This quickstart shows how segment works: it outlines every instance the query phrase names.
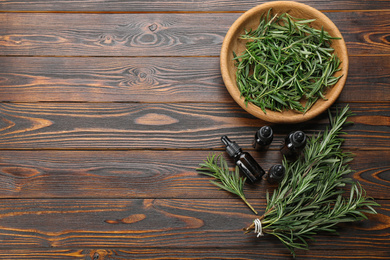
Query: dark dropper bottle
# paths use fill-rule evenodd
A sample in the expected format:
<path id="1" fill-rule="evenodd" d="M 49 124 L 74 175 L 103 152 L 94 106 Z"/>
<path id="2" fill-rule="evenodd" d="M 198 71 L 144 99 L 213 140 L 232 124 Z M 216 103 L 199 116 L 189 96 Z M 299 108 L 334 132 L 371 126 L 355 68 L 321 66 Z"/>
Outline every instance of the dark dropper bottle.
<path id="1" fill-rule="evenodd" d="M 265 178 L 266 178 L 269 183 L 273 184 L 275 183 L 279 183 L 283 178 L 285 174 L 285 168 L 284 166 L 280 164 L 275 164 L 277 165 L 273 165 L 269 170 Z"/>
<path id="2" fill-rule="evenodd" d="M 281 152 L 287 159 L 292 160 L 296 160 L 300 155 L 306 144 L 306 135 L 304 132 L 300 131 L 296 131 L 289 134 L 288 134 L 284 141 L 284 144 L 280 150 Z"/>
<path id="3" fill-rule="evenodd" d="M 255 134 L 255 136 L 252 145 L 254 149 L 259 150 L 259 151 L 268 149 L 269 146 L 273 140 L 273 131 L 271 127 L 269 126 L 262 126 Z"/>
<path id="4" fill-rule="evenodd" d="M 226 136 L 222 136 L 221 141 L 225 144 L 227 153 L 234 158 L 235 163 L 239 168 L 242 173 L 244 173 L 247 178 L 250 182 L 254 183 L 260 180 L 265 173 L 265 172 L 262 168 L 248 152 L 243 152 L 239 145 L 232 141 Z"/>

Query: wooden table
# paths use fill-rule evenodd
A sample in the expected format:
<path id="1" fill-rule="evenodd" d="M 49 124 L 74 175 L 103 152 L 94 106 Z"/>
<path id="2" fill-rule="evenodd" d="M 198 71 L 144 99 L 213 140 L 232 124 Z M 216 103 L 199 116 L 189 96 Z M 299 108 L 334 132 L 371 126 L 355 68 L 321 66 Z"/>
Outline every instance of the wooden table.
<path id="1" fill-rule="evenodd" d="M 254 215 L 239 199 L 212 186 L 206 176 L 199 175 L 195 170 L 210 152 L 226 154 L 219 137 L 226 134 L 251 153 L 265 169 L 281 160 L 279 149 L 283 138 L 291 129 L 303 129 L 310 134 L 323 130 L 328 121 L 325 114 L 301 125 L 273 125 L 276 135 L 269 151 L 259 153 L 250 148 L 255 131 L 267 122 L 256 119 L 235 104 L 224 87 L 219 70 L 219 55 L 221 44 L 229 27 L 244 12 L 263 1 L 224 1 L 220 0 L 170 1 L 96 1 L 11 1 L 0 2 L 0 99 L 0 259 L 274 259 L 291 258 L 289 251 L 274 237 L 256 238 L 254 234 L 243 235 L 242 229 L 253 221 Z M 345 39 L 349 51 L 350 67 L 346 86 L 337 103 L 340 107 L 349 104 L 355 115 L 349 119 L 356 123 L 348 129 L 344 149 L 357 155 L 351 166 L 356 171 L 352 176 L 383 206 L 365 222 L 340 226 L 340 236 L 319 235 L 316 242 L 310 243 L 310 251 L 298 251 L 298 258 L 319 259 L 351 258 L 356 259 L 390 259 L 390 253 L 390 87 L 390 1 L 334 1 L 301 1 L 324 12 L 339 28 Z M 272 187 L 264 181 L 254 187 L 245 189 L 248 198 L 260 213 L 264 212 L 266 190 Z"/>

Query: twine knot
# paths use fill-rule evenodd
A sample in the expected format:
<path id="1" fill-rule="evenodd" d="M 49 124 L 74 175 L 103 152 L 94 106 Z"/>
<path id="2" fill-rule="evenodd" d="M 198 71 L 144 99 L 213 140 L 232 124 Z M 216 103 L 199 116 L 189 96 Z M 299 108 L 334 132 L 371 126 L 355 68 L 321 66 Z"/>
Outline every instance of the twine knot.
<path id="1" fill-rule="evenodd" d="M 262 231 L 262 224 L 260 220 L 261 219 L 256 219 L 254 220 L 255 228 L 254 233 L 257 233 L 257 237 L 262 236 L 264 235 Z"/>

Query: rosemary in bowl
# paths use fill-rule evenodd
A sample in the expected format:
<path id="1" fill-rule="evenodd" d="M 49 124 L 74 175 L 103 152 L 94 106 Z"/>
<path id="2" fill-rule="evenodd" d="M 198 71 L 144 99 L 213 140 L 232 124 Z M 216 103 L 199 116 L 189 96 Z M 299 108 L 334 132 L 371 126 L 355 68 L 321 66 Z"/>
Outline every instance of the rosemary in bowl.
<path id="1" fill-rule="evenodd" d="M 262 109 L 266 114 L 266 109 L 274 111 L 281 111 L 290 109 L 305 113 L 319 98 L 326 99 L 324 94 L 327 88 L 335 85 L 342 75 L 334 76 L 335 72 L 340 70 L 340 59 L 334 54 L 334 50 L 331 46 L 331 42 L 340 38 L 332 37 L 324 28 L 318 29 L 313 28 L 309 25 L 316 19 L 297 19 L 286 13 L 271 15 L 271 9 L 261 19 L 257 29 L 247 31 L 240 38 L 247 41 L 245 51 L 239 55 L 233 53 L 237 68 L 236 75 L 237 85 L 246 103 L 251 102 Z"/>
<path id="2" fill-rule="evenodd" d="M 250 114 L 267 122 L 289 124 L 304 122 L 324 113 L 336 101 L 343 89 L 347 78 L 349 64 L 346 44 L 336 25 L 323 13 L 307 5 L 292 1 L 272 1 L 257 6 L 247 11 L 238 18 L 229 29 L 222 44 L 220 56 L 220 66 L 222 78 L 227 90 L 236 103 Z"/>

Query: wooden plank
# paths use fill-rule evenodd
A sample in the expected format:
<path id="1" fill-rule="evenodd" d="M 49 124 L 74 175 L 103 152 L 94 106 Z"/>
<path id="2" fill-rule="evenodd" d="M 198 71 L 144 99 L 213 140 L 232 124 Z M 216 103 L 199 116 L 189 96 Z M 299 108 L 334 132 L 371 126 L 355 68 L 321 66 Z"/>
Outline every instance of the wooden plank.
<path id="1" fill-rule="evenodd" d="M 240 15 L 239 13 L 168 13 L 151 13 L 110 14 L 92 13 L 87 14 L 79 13 L 0 13 L 0 23 L 6 25 L 1 28 L 0 35 L 0 51 L 3 55 L 44 56 L 182 56 L 218 56 L 225 35 L 229 28 Z M 349 55 L 376 54 L 390 54 L 390 46 L 386 35 L 389 30 L 390 11 L 382 11 L 380 12 L 332 12 L 326 13 L 339 28 L 347 44 Z"/>
<path id="2" fill-rule="evenodd" d="M 0 57 L 0 100 L 10 102 L 66 101 L 76 102 L 231 102 L 232 99 L 225 88 L 220 73 L 218 57 L 136 57 L 129 58 L 90 57 Z M 390 83 L 388 71 L 390 71 L 390 60 L 384 56 L 351 56 L 347 84 L 338 100 L 346 102 L 390 101 Z"/>
<path id="3" fill-rule="evenodd" d="M 222 147 L 220 137 L 226 134 L 244 147 L 250 147 L 254 132 L 265 123 L 249 114 L 235 104 L 227 103 L 188 103 L 170 104 L 148 103 L 3 103 L 0 106 L 0 149 L 150 149 L 213 149 Z M 361 103 L 351 104 L 351 110 L 357 115 L 350 118 L 356 124 L 345 129 L 348 134 L 345 146 L 352 149 L 389 149 L 389 102 L 385 103 Z M 321 116 L 302 124 L 288 126 L 284 125 L 274 125 L 275 131 L 280 141 L 290 131 L 297 128 L 305 130 L 309 134 L 328 125 L 327 112 Z"/>
<path id="4" fill-rule="evenodd" d="M 389 33 L 389 26 L 390 16 L 388 12 L 380 13 L 376 12 L 330 13 L 325 13 L 335 24 L 339 29 L 347 45 L 349 55 L 366 55 L 370 54 L 373 55 L 381 53 L 386 54 L 390 54 Z M 390 6 L 388 1 L 387 5 Z"/>
<path id="5" fill-rule="evenodd" d="M 21 1 L 11 0 L 0 3 L 0 10 L 5 11 L 63 11 L 106 12 L 151 12 L 194 11 L 245 11 L 257 5 L 268 1 L 257 1 L 253 0 L 245 1 L 202 0 L 184 1 L 175 0 L 167 1 L 156 0 L 140 1 L 120 1 L 108 0 L 104 1 L 92 0 L 83 1 L 82 5 L 76 1 L 68 1 L 62 0 L 53 2 L 41 0 L 35 1 Z M 315 8 L 325 10 L 339 10 L 341 6 L 347 10 L 378 10 L 389 9 L 388 1 L 349 1 L 347 5 L 339 1 L 307 0 L 302 0 L 299 2 L 307 4 Z"/>
<path id="6" fill-rule="evenodd" d="M 219 55 L 221 45 L 225 34 L 239 14 L 206 14 L 202 13 L 182 14 L 163 14 L 159 13 L 145 14 L 85 14 L 79 13 L 63 14 L 41 13 L 0 13 L 0 22 L 8 25 L 1 28 L 0 51 L 3 55 L 27 55 L 64 56 L 188 56 L 196 56 Z M 210 24 L 216 25 L 210 28 Z"/>
<path id="7" fill-rule="evenodd" d="M 106 58 L 97 58 L 19 57 L 0 57 L 0 100 L 5 101 L 27 102 L 46 101 L 67 101 L 110 102 L 114 101 L 129 102 L 230 102 L 231 98 L 223 84 L 219 66 L 219 58 L 190 57 L 184 58 L 178 57 Z"/>
<path id="8" fill-rule="evenodd" d="M 51 248 L 25 249 L 0 249 L 0 257 L 5 257 L 10 260 L 13 259 L 38 259 L 43 260 L 66 259 L 85 259 L 89 260 L 96 259 L 103 259 L 107 260 L 120 259 L 157 259 L 228 259 L 292 259 L 291 254 L 285 250 L 281 249 L 268 248 L 260 251 L 256 246 L 252 247 L 230 248 L 219 248 L 205 249 L 201 248 L 191 249 L 182 248 L 178 249 L 174 248 L 120 248 L 98 249 L 55 249 Z M 320 260 L 323 259 L 388 259 L 390 254 L 388 250 L 318 250 L 311 249 L 310 251 L 299 251 L 297 258 L 302 259 Z"/>
<path id="9" fill-rule="evenodd" d="M 349 56 L 349 67 L 347 79 L 345 86 L 338 100 L 342 102 L 361 102 L 365 100 L 375 102 L 386 101 L 390 101 L 390 77 L 388 71 L 390 71 L 390 58 L 386 56 Z"/>
<path id="10" fill-rule="evenodd" d="M 0 201 L 0 211 L 1 223 L 0 232 L 3 240 L 0 247 L 6 249 L 11 247 L 30 248 L 98 248 L 122 247 L 149 248 L 207 248 L 211 249 L 216 247 L 229 248 L 255 247 L 260 251 L 272 248 L 287 252 L 283 245 L 274 237 L 268 236 L 258 238 L 253 234 L 243 234 L 242 228 L 250 224 L 256 216 L 248 212 L 246 207 L 234 200 L 208 199 L 185 199 L 158 199 L 142 200 L 138 199 L 122 200 L 85 199 L 53 200 L 20 200 L 16 199 Z M 309 243 L 312 249 L 327 249 L 360 250 L 364 247 L 368 247 L 372 250 L 388 250 L 390 243 L 389 235 L 387 231 L 390 224 L 389 212 L 390 208 L 390 201 L 379 201 L 382 207 L 378 209 L 378 215 L 370 215 L 368 220 L 361 222 L 344 225 L 339 229 L 340 236 L 332 236 L 320 235 L 316 236 L 317 241 Z M 264 203 L 255 203 L 256 207 L 265 207 Z"/>
<path id="11" fill-rule="evenodd" d="M 196 169 L 211 152 L 224 156 L 233 170 L 234 163 L 224 151 L 157 151 L 131 150 L 129 151 L 0 151 L 0 198 L 72 198 L 76 196 L 80 198 L 167 198 L 175 198 L 198 199 L 202 198 L 235 199 L 235 195 L 219 190 L 209 182 L 211 178 L 198 174 Z M 390 195 L 387 191 L 390 184 L 390 163 L 383 158 L 390 158 L 390 151 L 358 151 L 353 151 L 356 156 L 350 167 L 356 172 L 348 176 L 361 183 L 368 195 L 377 199 L 390 199 Z M 260 198 L 265 199 L 267 189 L 270 193 L 276 187 L 263 180 L 255 185 L 245 185 L 245 196 L 252 202 Z M 248 150 L 252 155 L 266 171 L 273 165 L 281 162 L 280 152 L 275 150 L 260 153 L 252 150 Z"/>

